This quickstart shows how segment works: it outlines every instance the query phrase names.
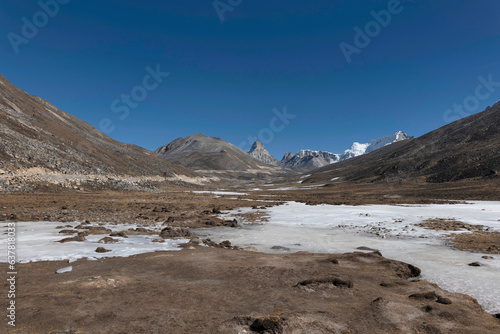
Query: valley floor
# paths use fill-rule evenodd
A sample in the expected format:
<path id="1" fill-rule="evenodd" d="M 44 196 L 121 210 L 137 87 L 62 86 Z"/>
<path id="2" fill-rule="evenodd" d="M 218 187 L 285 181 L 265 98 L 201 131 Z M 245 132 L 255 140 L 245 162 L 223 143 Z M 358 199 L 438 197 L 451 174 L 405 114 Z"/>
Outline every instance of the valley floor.
<path id="1" fill-rule="evenodd" d="M 383 218 L 383 206 L 359 206 L 369 204 L 405 204 L 394 208 L 410 208 L 406 204 L 423 204 L 440 203 L 452 210 L 468 204 L 443 204 L 443 199 L 495 199 L 494 190 L 480 192 L 480 185 L 454 184 L 455 189 L 436 189 L 427 192 L 403 187 L 392 188 L 337 185 L 333 187 L 262 184 L 243 188 L 201 189 L 173 188 L 165 199 L 165 193 L 97 191 L 93 192 L 50 190 L 34 193 L 3 194 L 0 198 L 0 220 L 37 223 L 51 226 L 44 232 L 50 243 L 75 234 L 57 236 L 54 231 L 77 228 L 82 222 L 114 231 L 136 229 L 146 233 L 133 232 L 116 244 L 102 245 L 113 252 L 93 254 L 97 241 L 106 235 L 88 235 L 83 247 L 86 251 L 72 257 L 45 257 L 38 251 L 24 252 L 26 262 L 34 253 L 40 262 L 18 263 L 17 326 L 8 330 L 15 333 L 362 333 L 496 333 L 500 331 L 500 320 L 489 314 L 470 296 L 443 290 L 435 284 L 418 279 L 419 269 L 396 260 L 397 247 L 392 253 L 379 242 L 367 243 L 368 239 L 359 240 L 349 249 L 336 246 L 328 249 L 301 248 L 286 238 L 295 232 L 276 229 L 282 241 L 265 243 L 265 234 L 251 236 L 245 232 L 257 228 L 276 228 L 276 219 L 280 212 L 287 212 L 281 223 L 296 227 L 329 215 L 321 209 L 328 206 L 309 206 L 322 203 L 345 204 L 333 207 L 351 211 L 347 229 L 365 233 L 362 227 L 377 221 L 379 230 L 369 233 L 373 240 L 387 240 L 406 233 L 402 228 L 387 232 L 388 225 L 424 223 L 416 228 L 417 234 L 440 235 L 439 229 L 451 226 L 468 232 L 458 234 L 472 236 L 482 232 L 494 238 L 481 243 L 485 238 L 458 240 L 455 247 L 484 252 L 486 246 L 500 245 L 492 225 L 488 231 L 475 231 L 473 226 L 480 225 L 481 219 L 473 220 L 479 213 L 464 214 L 439 212 L 425 214 L 416 205 L 404 218 L 402 213 Z M 215 248 L 192 242 L 183 245 L 180 250 L 138 254 L 148 250 L 175 247 L 189 240 L 167 240 L 159 248 L 151 242 L 165 226 L 187 228 L 220 243 L 225 237 L 238 246 L 256 246 L 274 254 L 258 253 L 252 247 L 242 250 Z M 337 225 L 325 227 L 340 233 L 331 233 L 332 243 L 340 243 L 338 237 L 346 229 Z M 381 249 L 383 257 L 376 252 L 357 251 L 358 245 Z M 243 228 L 223 227 L 235 216 Z M 120 257 L 113 257 L 135 242 L 137 252 L 121 253 Z M 349 214 L 335 209 L 337 216 L 329 217 L 332 222 Z M 70 265 L 73 270 L 59 275 L 54 271 Z M 19 229 L 27 232 L 31 223 L 19 223 Z M 464 255 L 464 261 L 474 257 L 473 253 L 454 251 Z M 309 253 L 318 252 L 350 252 L 343 255 Z M 498 285 L 482 286 L 496 294 Z M 423 278 L 432 279 L 423 264 Z M 66 254 L 65 246 L 78 243 L 61 244 L 62 255 Z M 485 269 L 468 267 L 464 262 L 464 271 Z M 271 250 L 271 243 L 284 248 Z M 2 270 L 7 273 L 7 265 L 1 264 Z M 401 259 L 415 265 L 410 258 Z M 218 230 L 230 233 L 216 235 Z M 4 281 L 2 291 L 9 287 Z M 470 243 L 480 249 L 470 249 Z"/>

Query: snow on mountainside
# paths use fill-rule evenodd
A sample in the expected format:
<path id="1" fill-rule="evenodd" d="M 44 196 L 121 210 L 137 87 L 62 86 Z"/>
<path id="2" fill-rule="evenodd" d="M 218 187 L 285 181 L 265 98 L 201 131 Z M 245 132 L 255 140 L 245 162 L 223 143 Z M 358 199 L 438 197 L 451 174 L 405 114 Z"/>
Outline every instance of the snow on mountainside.
<path id="1" fill-rule="evenodd" d="M 336 154 L 324 151 L 301 150 L 296 156 L 290 152 L 286 154 L 281 161 L 281 165 L 285 167 L 291 167 L 314 168 L 321 167 L 371 152 L 392 143 L 413 138 L 402 131 L 398 131 L 391 135 L 373 140 L 368 143 L 364 143 L 354 142 L 349 149 L 345 150 L 342 154 Z"/>
<path id="2" fill-rule="evenodd" d="M 412 137 L 401 131 L 398 131 L 393 134 L 389 136 L 383 137 L 370 141 L 369 143 L 363 144 L 356 142 L 352 144 L 351 148 L 345 151 L 340 157 L 339 161 L 341 161 L 367 153 L 368 153 L 393 143 L 412 138 Z"/>

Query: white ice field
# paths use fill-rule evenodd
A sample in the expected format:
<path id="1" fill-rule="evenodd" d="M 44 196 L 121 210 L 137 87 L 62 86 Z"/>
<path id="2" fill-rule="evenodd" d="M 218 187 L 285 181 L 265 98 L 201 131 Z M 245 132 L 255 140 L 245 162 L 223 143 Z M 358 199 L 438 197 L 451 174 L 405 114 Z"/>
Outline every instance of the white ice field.
<path id="1" fill-rule="evenodd" d="M 300 203 L 290 202 L 283 205 L 267 209 L 269 221 L 262 224 L 244 224 L 242 229 L 227 228 L 197 229 L 196 234 L 216 241 L 229 240 L 234 244 L 241 246 L 253 246 L 264 252 L 272 253 L 305 251 L 321 253 L 341 253 L 357 251 L 357 247 L 364 246 L 379 250 L 385 257 L 406 262 L 417 266 L 422 269 L 422 279 L 430 281 L 449 291 L 468 294 L 477 299 L 486 312 L 500 313 L 500 255 L 493 255 L 494 259 L 482 259 L 483 254 L 456 250 L 447 245 L 446 234 L 467 232 L 449 232 L 429 230 L 414 225 L 426 219 L 437 218 L 455 219 L 470 224 L 487 225 L 491 231 L 500 231 L 500 202 L 470 202 L 464 204 L 416 205 L 384 205 L 338 206 L 329 205 L 309 206 Z M 249 207 L 224 214 L 225 217 L 230 217 L 239 211 L 252 211 Z M 272 250 L 273 245 L 285 247 L 290 250 Z M 472 267 L 467 264 L 480 261 L 482 267 Z"/>
<path id="2" fill-rule="evenodd" d="M 81 223 L 77 222 L 70 223 L 52 222 L 17 222 L 16 227 L 16 258 L 19 263 L 42 261 L 68 260 L 72 262 L 84 258 L 91 260 L 108 257 L 127 257 L 133 255 L 157 251 L 163 251 L 180 250 L 179 245 L 190 241 L 186 239 L 172 240 L 166 238 L 164 243 L 153 242 L 154 239 L 162 240 L 158 235 L 133 235 L 129 234 L 127 238 L 113 237 L 119 242 L 107 244 L 97 242 L 110 234 L 98 234 L 88 235 L 85 241 L 61 243 L 59 241 L 65 238 L 75 236 L 58 233 L 64 229 L 72 229 Z M 135 224 L 115 224 L 93 223 L 88 226 L 101 226 L 117 232 L 139 227 L 158 231 L 162 228 L 161 223 L 149 226 L 139 226 Z M 0 249 L 6 250 L 0 253 L 0 262 L 7 262 L 7 225 L 4 221 L 1 225 L 0 233 L 4 236 L 0 239 Z M 98 247 L 103 247 L 111 251 L 104 253 L 98 253 L 94 250 Z M 68 225 L 68 227 L 56 229 L 60 225 Z"/>

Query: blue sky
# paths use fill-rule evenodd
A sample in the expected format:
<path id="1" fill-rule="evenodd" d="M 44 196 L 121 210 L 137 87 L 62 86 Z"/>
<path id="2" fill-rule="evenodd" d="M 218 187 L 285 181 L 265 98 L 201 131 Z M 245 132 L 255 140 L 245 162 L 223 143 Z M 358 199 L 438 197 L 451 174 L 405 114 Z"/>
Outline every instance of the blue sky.
<path id="1" fill-rule="evenodd" d="M 221 0 L 216 4 L 225 9 L 222 22 L 212 0 L 196 1 L 60 0 L 58 12 L 52 16 L 44 14 L 38 1 L 10 1 L 0 2 L 0 73 L 17 86 L 106 131 L 112 138 L 153 150 L 177 138 L 197 133 L 220 137 L 245 149 L 249 148 L 248 138 L 260 138 L 275 157 L 280 159 L 285 152 L 306 149 L 324 150 L 340 153 L 354 141 L 364 142 L 401 130 L 418 137 L 463 115 L 481 111 L 500 97 L 500 67 L 500 4 L 497 0 L 471 1 L 454 0 L 430 1 L 351 1 L 319 0 L 303 1 Z M 356 43 L 355 27 L 370 34 L 368 43 Z M 340 46 L 342 42 L 357 48 L 348 62 Z M 286 119 L 286 124 L 275 116 L 274 109 L 282 113 L 285 106 L 288 113 L 296 117 Z M 169 76 L 160 76 L 157 83 L 149 74 L 158 68 Z M 23 29 L 26 21 L 35 25 L 38 33 Z M 458 113 L 453 108 L 468 102 L 467 111 Z M 372 10 L 387 21 L 377 24 Z M 127 103 L 121 97 L 134 96 Z M 57 0 L 41 0 L 48 4 Z M 21 43 L 14 35 L 25 39 Z"/>

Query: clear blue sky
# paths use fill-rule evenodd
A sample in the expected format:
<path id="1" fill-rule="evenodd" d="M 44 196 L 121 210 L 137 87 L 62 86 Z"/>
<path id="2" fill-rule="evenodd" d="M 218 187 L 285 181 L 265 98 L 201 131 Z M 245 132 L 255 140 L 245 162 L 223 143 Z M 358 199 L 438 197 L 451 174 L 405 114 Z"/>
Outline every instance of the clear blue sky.
<path id="1" fill-rule="evenodd" d="M 391 22 L 377 30 L 371 11 L 387 10 L 391 1 L 288 0 L 282 1 L 245 0 L 222 14 L 225 20 L 221 22 L 212 0 L 184 1 L 73 0 L 61 6 L 53 17 L 39 13 L 42 9 L 37 1 L 0 1 L 0 72 L 17 86 L 98 127 L 103 119 L 109 119 L 114 129 L 108 135 L 120 141 L 136 144 L 152 150 L 177 138 L 197 133 L 220 137 L 238 146 L 250 136 L 268 135 L 274 107 L 281 111 L 285 105 L 289 114 L 297 115 L 282 129 L 280 121 L 274 123 L 274 139 L 265 145 L 279 160 L 286 151 L 314 149 L 340 153 L 354 141 L 364 142 L 401 130 L 416 137 L 446 124 L 445 111 L 467 99 L 473 112 L 480 111 L 500 99 L 500 87 L 483 88 L 477 96 L 478 76 L 500 83 L 500 2 L 496 0 L 471 1 L 445 0 L 402 1 L 399 7 L 392 7 Z M 367 23 L 371 31 L 370 43 L 351 55 L 351 63 L 346 60 L 340 46 L 342 42 L 355 46 L 355 27 L 365 30 Z M 154 70 L 158 63 L 162 72 L 170 73 L 155 89 L 152 77 L 147 82 L 149 92 L 142 87 L 147 65 Z M 23 17 L 40 26 L 35 36 L 25 27 L 28 38 L 14 48 L 8 33 L 23 37 Z M 146 91 L 147 96 L 131 108 L 120 100 L 122 94 L 130 94 L 135 88 L 136 98 Z M 130 111 L 127 117 L 122 117 L 124 105 Z"/>

